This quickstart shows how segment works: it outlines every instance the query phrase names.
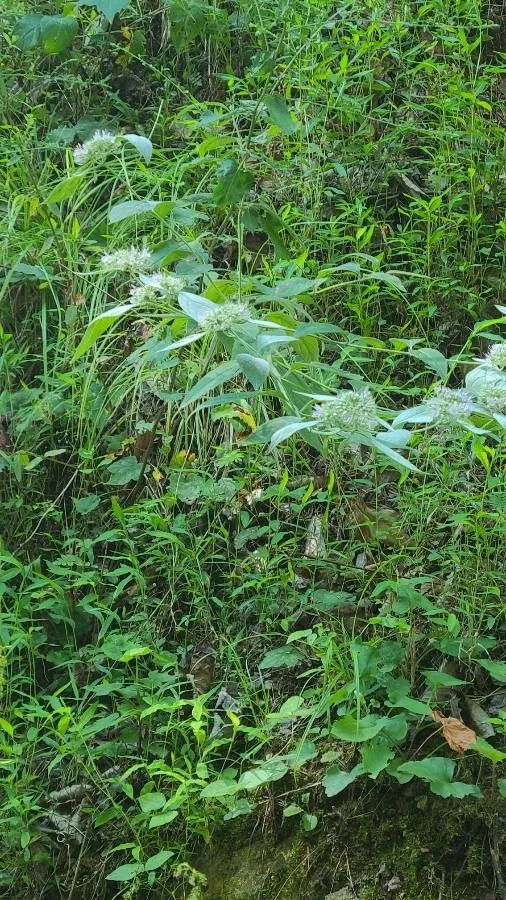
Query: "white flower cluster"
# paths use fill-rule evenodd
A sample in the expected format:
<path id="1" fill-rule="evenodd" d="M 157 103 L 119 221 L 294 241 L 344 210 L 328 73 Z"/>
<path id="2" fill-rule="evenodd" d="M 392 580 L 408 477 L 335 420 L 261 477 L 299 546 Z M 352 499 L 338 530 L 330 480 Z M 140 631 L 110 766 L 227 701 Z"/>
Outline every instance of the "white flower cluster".
<path id="1" fill-rule="evenodd" d="M 215 333 L 228 331 L 236 325 L 245 324 L 251 317 L 251 313 L 248 307 L 242 303 L 229 302 L 218 306 L 203 317 L 199 324 L 203 331 L 207 333 Z"/>
<path id="2" fill-rule="evenodd" d="M 89 162 L 95 164 L 102 163 L 111 152 L 119 146 L 120 136 L 105 130 L 97 130 L 90 139 L 77 145 L 74 149 L 73 154 L 76 165 L 80 166 Z"/>
<path id="3" fill-rule="evenodd" d="M 485 358 L 485 363 L 493 368 L 501 370 L 506 370 L 506 342 L 502 343 L 496 343 L 491 346 Z"/>
<path id="4" fill-rule="evenodd" d="M 479 394 L 477 399 L 479 404 L 493 414 L 497 413 L 502 414 L 506 413 L 506 384 L 495 383 L 484 387 Z"/>
<path id="5" fill-rule="evenodd" d="M 468 391 L 464 389 L 453 389 L 442 386 L 438 386 L 432 396 L 428 398 L 425 405 L 432 415 L 434 421 L 447 424 L 452 424 L 457 420 L 461 420 L 467 418 L 473 410 L 473 403 L 472 398 Z"/>
<path id="6" fill-rule="evenodd" d="M 130 295 L 133 302 L 138 303 L 142 303 L 149 302 L 158 298 L 163 298 L 169 300 L 175 300 L 180 292 L 184 289 L 185 283 L 182 279 L 175 275 L 158 271 L 148 277 L 142 278 L 142 283 L 131 288 Z"/>
<path id="7" fill-rule="evenodd" d="M 367 388 L 358 391 L 346 390 L 339 391 L 332 399 L 326 400 L 314 407 L 313 415 L 325 429 L 337 429 L 350 433 L 369 433 L 375 430 L 379 420 L 377 406 L 371 393 Z"/>
<path id="8" fill-rule="evenodd" d="M 109 253 L 104 254 L 101 259 L 101 265 L 104 270 L 110 272 L 121 272 L 131 274 L 136 274 L 150 271 L 152 267 L 151 256 L 147 247 L 139 248 L 132 246 L 130 248 L 122 249 Z"/>

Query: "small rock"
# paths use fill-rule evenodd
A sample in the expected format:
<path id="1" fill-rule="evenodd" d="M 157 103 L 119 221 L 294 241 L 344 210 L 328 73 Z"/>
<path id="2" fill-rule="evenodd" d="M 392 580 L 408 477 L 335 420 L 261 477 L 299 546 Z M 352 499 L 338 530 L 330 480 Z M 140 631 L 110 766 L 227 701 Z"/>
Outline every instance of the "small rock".
<path id="1" fill-rule="evenodd" d="M 488 712 L 490 716 L 495 717 L 501 712 L 506 709 L 506 692 L 502 691 L 498 691 L 493 694 L 488 708 Z"/>
<path id="2" fill-rule="evenodd" d="M 335 892 L 326 895 L 325 900 L 357 900 L 357 895 L 351 891 L 348 887 L 344 887 Z"/>

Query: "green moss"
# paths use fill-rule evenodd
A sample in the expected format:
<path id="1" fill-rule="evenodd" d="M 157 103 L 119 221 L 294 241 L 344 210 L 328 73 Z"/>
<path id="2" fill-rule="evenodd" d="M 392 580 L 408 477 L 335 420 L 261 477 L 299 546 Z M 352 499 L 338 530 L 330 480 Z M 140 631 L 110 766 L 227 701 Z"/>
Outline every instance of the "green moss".
<path id="1" fill-rule="evenodd" d="M 256 900 L 263 897 L 275 897 L 279 900 L 297 900 L 301 895 L 301 882 L 306 874 L 302 869 L 306 855 L 306 847 L 303 841 L 296 838 L 291 838 L 274 847 L 267 843 L 257 842 L 237 850 L 226 847 L 214 848 L 197 864 L 209 879 L 206 900 Z M 303 895 L 310 900 L 316 900 L 316 896 L 308 894 L 306 886 Z"/>
<path id="2" fill-rule="evenodd" d="M 486 894 L 493 881 L 488 845 L 488 821 L 495 812 L 492 805 L 473 799 L 461 801 L 443 800 L 430 794 L 415 793 L 413 786 L 383 792 L 378 785 L 373 793 L 359 801 L 338 799 L 321 814 L 318 830 L 309 837 L 295 835 L 277 843 L 267 837 L 247 843 L 243 834 L 238 849 L 233 849 L 224 830 L 216 842 L 196 864 L 208 877 L 206 900 L 289 900 L 319 900 L 349 885 L 351 878 L 356 896 L 363 900 L 383 900 L 392 877 L 399 879 L 403 900 L 430 900 L 451 895 L 454 900 L 473 900 Z"/>

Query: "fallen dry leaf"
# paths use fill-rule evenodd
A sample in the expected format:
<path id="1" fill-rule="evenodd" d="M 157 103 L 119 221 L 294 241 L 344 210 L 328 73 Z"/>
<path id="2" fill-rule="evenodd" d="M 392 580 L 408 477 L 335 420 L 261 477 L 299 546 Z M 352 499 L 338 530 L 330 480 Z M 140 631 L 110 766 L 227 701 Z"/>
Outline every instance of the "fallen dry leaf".
<path id="1" fill-rule="evenodd" d="M 476 742 L 477 736 L 475 732 L 458 719 L 451 717 L 445 717 L 439 711 L 435 710 L 431 713 L 433 720 L 441 724 L 443 736 L 451 748 L 459 753 L 463 753 Z"/>
<path id="2" fill-rule="evenodd" d="M 189 673 L 194 685 L 194 697 L 198 697 L 208 691 L 213 683 L 215 671 L 215 651 L 211 644 L 204 642 L 195 645 L 189 661 Z"/>

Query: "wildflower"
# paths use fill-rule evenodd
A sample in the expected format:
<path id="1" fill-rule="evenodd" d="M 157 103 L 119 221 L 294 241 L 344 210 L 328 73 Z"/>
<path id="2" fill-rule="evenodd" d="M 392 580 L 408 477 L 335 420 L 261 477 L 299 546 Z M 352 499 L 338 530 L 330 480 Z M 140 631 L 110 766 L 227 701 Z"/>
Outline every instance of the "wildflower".
<path id="1" fill-rule="evenodd" d="M 156 272 L 152 275 L 141 279 L 142 283 L 131 288 L 130 295 L 133 301 L 137 303 L 144 302 L 149 302 L 157 298 L 163 298 L 174 301 L 185 286 L 185 282 L 177 276 L 169 273 Z"/>
<path id="2" fill-rule="evenodd" d="M 150 270 L 152 266 L 150 253 L 146 246 L 140 249 L 133 246 L 131 247 L 104 254 L 101 259 L 101 264 L 103 269 L 110 272 L 139 273 L 146 272 Z"/>
<path id="3" fill-rule="evenodd" d="M 74 159 L 76 165 L 83 165 L 88 162 L 96 164 L 101 163 L 113 150 L 118 144 L 120 136 L 104 130 L 97 130 L 90 139 L 76 146 L 73 151 Z"/>
<path id="4" fill-rule="evenodd" d="M 442 386 L 439 386 L 431 397 L 428 398 L 425 405 L 433 417 L 433 421 L 444 422 L 450 424 L 456 420 L 462 419 L 468 417 L 473 410 L 473 403 L 471 395 L 464 389 L 453 389 Z"/>
<path id="5" fill-rule="evenodd" d="M 502 414 L 506 413 L 506 382 L 503 384 L 491 384 L 484 387 L 478 396 L 478 401 L 480 405 L 487 409 L 488 412 Z"/>
<path id="6" fill-rule="evenodd" d="M 236 325 L 245 324 L 250 318 L 251 314 L 249 308 L 243 303 L 228 302 L 218 306 L 203 317 L 199 324 L 203 331 L 210 333 L 224 331 L 228 331 Z"/>
<path id="7" fill-rule="evenodd" d="M 506 342 L 502 343 L 496 343 L 491 346 L 485 358 L 485 362 L 490 366 L 496 369 L 502 370 L 506 370 Z"/>
<path id="8" fill-rule="evenodd" d="M 339 391 L 334 397 L 315 406 L 313 412 L 314 416 L 325 429 L 337 429 L 351 433 L 364 432 L 373 432 L 379 420 L 377 406 L 371 393 L 367 388 L 358 391 L 346 390 Z"/>

